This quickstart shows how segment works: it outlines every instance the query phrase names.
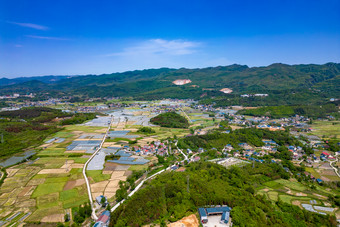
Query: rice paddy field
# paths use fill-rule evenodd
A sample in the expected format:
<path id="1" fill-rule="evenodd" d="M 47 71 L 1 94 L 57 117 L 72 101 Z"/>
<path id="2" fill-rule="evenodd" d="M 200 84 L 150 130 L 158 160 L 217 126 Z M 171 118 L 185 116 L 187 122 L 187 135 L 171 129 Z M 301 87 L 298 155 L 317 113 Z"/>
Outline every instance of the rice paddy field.
<path id="1" fill-rule="evenodd" d="M 314 190 L 304 184 L 299 182 L 295 179 L 291 178 L 290 180 L 280 179 L 272 181 L 266 182 L 264 187 L 257 188 L 257 195 L 263 195 L 274 202 L 279 199 L 284 202 L 300 206 L 303 210 L 301 204 L 309 204 L 323 206 L 328 206 L 327 200 L 329 195 L 335 195 L 335 192 L 330 189 L 321 186 L 317 186 Z M 333 213 L 334 214 L 339 211 L 335 210 Z"/>
<path id="2" fill-rule="evenodd" d="M 85 181 L 82 174 L 82 169 L 84 164 L 90 156 L 82 151 L 66 150 L 75 141 L 81 141 L 86 139 L 88 135 L 103 135 L 107 127 L 88 126 L 80 125 L 73 125 L 71 126 L 65 126 L 63 130 L 46 139 L 44 144 L 40 146 L 41 150 L 34 157 L 34 161 L 30 161 L 7 168 L 8 175 L 0 189 L 0 225 L 16 226 L 23 222 L 28 223 L 41 222 L 46 224 L 60 222 L 64 222 L 64 216 L 70 209 L 78 206 L 88 201 L 88 196 Z M 119 166 L 111 163 L 113 166 L 107 166 L 102 170 L 87 170 L 90 182 L 93 198 L 102 194 L 108 196 L 109 201 L 113 201 L 120 180 L 126 180 L 127 176 L 133 171 L 144 170 L 148 168 L 148 165 L 123 165 Z M 156 132 L 149 135 L 141 134 L 136 132 L 142 125 L 137 125 L 132 122 L 124 121 L 126 122 L 117 122 L 116 125 L 112 125 L 113 130 L 127 130 L 131 131 L 126 135 L 138 135 L 138 137 L 130 139 L 122 138 L 111 139 L 113 141 L 105 141 L 112 146 L 121 146 L 123 142 L 127 144 L 133 140 L 137 140 L 137 145 L 145 145 L 151 142 L 164 139 L 175 136 L 179 137 L 184 136 L 190 133 L 190 129 L 182 129 L 162 128 L 158 126 L 151 126 Z M 216 123 L 212 119 L 203 115 L 188 114 L 195 121 L 191 123 L 191 127 L 195 127 L 198 125 L 205 127 L 213 127 Z M 138 111 L 137 114 L 150 115 L 148 111 Z M 278 196 L 273 193 L 269 196 L 274 199 Z M 58 142 L 54 142 L 54 138 L 62 138 Z"/>
<path id="3" fill-rule="evenodd" d="M 88 197 L 85 183 L 82 173 L 83 164 L 87 161 L 88 158 L 82 158 L 81 154 L 65 153 L 66 147 L 81 135 L 89 132 L 93 133 L 103 128 L 101 127 L 73 126 L 66 126 L 63 131 L 58 132 L 50 138 L 47 138 L 45 142 L 54 137 L 63 138 L 62 143 L 52 143 L 41 145 L 42 150 L 36 154 L 36 160 L 17 165 L 7 169 L 8 175 L 0 189 L 0 223 L 14 226 L 23 221 L 27 223 L 34 222 L 64 222 L 64 216 L 69 208 L 76 207 L 88 201 Z M 103 175 L 98 173 L 93 175 L 93 179 L 97 181 L 104 180 L 111 177 L 108 175 Z"/>
<path id="4" fill-rule="evenodd" d="M 313 124 L 311 125 L 312 131 L 310 134 L 311 134 L 321 137 L 325 136 L 325 138 L 335 138 L 339 139 L 340 137 L 340 121 L 313 121 Z"/>

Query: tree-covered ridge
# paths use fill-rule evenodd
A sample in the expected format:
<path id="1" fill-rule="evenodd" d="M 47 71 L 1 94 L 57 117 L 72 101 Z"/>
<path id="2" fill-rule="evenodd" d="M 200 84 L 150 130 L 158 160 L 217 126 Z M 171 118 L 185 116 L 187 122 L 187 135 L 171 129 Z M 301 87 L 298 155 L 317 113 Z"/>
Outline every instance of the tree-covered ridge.
<path id="1" fill-rule="evenodd" d="M 337 106 L 334 104 L 327 104 L 325 105 L 311 105 L 289 106 L 278 106 L 262 107 L 254 109 L 245 109 L 238 112 L 238 114 L 248 115 L 253 116 L 268 116 L 273 118 L 277 118 L 290 117 L 296 115 L 301 115 L 306 117 L 315 118 L 324 118 L 328 115 L 332 115 L 333 114 L 337 115 L 339 110 Z"/>
<path id="2" fill-rule="evenodd" d="M 11 111 L 6 111 L 0 112 L 0 133 L 3 137 L 3 141 L 0 141 L 0 157 L 4 157 L 21 152 L 28 148 L 33 148 L 42 144 L 44 139 L 50 135 L 60 130 L 62 125 L 78 124 L 96 117 L 95 113 L 78 113 L 74 114 L 70 113 L 65 113 L 60 110 L 43 107 L 31 107 L 29 108 L 23 108 L 19 110 Z"/>
<path id="3" fill-rule="evenodd" d="M 236 149 L 241 149 L 238 143 L 247 143 L 254 146 L 259 147 L 264 145 L 262 139 L 269 139 L 275 141 L 278 145 L 283 146 L 288 144 L 291 145 L 302 146 L 302 144 L 295 138 L 289 135 L 289 132 L 281 131 L 271 131 L 264 129 L 249 128 L 240 129 L 234 130 L 229 133 L 223 133 L 217 130 L 211 132 L 205 135 L 198 135 L 185 137 L 179 139 L 178 144 L 179 148 L 188 148 L 196 150 L 201 147 L 207 149 L 215 148 L 219 150 L 223 149 L 225 145 L 230 144 Z"/>
<path id="4" fill-rule="evenodd" d="M 197 208 L 202 206 L 211 205 L 227 205 L 232 207 L 231 215 L 234 226 L 336 226 L 336 217 L 326 216 L 302 210 L 298 207 L 280 201 L 273 203 L 263 196 L 255 194 L 255 188 L 270 180 L 277 179 L 286 174 L 283 168 L 276 164 L 264 164 L 256 165 L 254 169 L 248 165 L 244 167 L 227 169 L 216 164 L 205 162 L 199 163 L 190 163 L 185 172 L 172 172 L 161 175 L 152 181 L 143 189 L 139 191 L 112 213 L 111 218 L 110 226 L 140 226 L 151 223 L 159 223 L 163 226 L 167 221 L 173 222 L 191 213 L 197 213 Z M 189 190 L 186 186 L 189 178 Z"/>
<path id="5" fill-rule="evenodd" d="M 154 124 L 159 125 L 162 127 L 175 128 L 187 128 L 189 127 L 189 123 L 187 119 L 184 117 L 174 112 L 166 112 L 168 113 L 163 113 L 156 116 L 150 119 L 150 122 Z"/>
<path id="6" fill-rule="evenodd" d="M 232 97 L 232 101 L 244 102 L 247 99 L 237 99 L 241 93 L 267 93 L 271 94 L 270 99 L 274 97 L 280 97 L 280 101 L 286 101 L 281 97 L 295 96 L 303 91 L 303 97 L 307 94 L 311 99 L 326 100 L 332 97 L 339 97 L 340 93 L 340 89 L 337 85 L 340 77 L 340 64 L 336 63 L 328 63 L 323 65 L 297 65 L 273 64 L 266 67 L 250 67 L 243 65 L 233 65 L 221 67 L 213 67 L 198 69 L 171 69 L 163 68 L 159 69 L 139 70 L 128 72 L 98 75 L 76 76 L 59 80 L 54 83 L 43 83 L 46 81 L 38 81 L 36 77 L 34 81 L 26 81 L 23 83 L 0 87 L 0 94 L 7 94 L 10 92 L 26 93 L 31 92 L 37 93 L 42 92 L 48 92 L 50 96 L 57 95 L 83 95 L 89 97 L 124 97 L 131 96 L 140 99 L 181 98 L 193 98 L 198 99 L 202 96 L 213 97 L 224 97 L 228 96 L 219 91 L 221 88 L 231 88 L 238 96 Z M 171 83 L 177 79 L 189 79 L 193 82 L 183 86 L 177 86 Z"/>

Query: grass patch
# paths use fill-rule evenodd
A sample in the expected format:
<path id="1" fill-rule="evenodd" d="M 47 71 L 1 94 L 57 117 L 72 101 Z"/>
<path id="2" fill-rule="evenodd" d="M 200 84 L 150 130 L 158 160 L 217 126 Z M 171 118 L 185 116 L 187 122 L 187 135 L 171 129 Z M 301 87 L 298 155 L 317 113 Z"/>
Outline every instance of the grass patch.
<path id="1" fill-rule="evenodd" d="M 128 169 L 128 170 L 132 171 L 136 171 L 145 170 L 149 167 L 146 165 L 131 165 Z"/>
<path id="2" fill-rule="evenodd" d="M 72 189 L 60 192 L 60 200 L 63 201 L 70 200 L 78 197 L 78 190 L 74 188 Z"/>
<path id="3" fill-rule="evenodd" d="M 271 188 L 276 189 L 280 188 L 281 186 L 278 182 L 274 181 L 270 181 L 266 182 L 263 184 Z"/>
<path id="4" fill-rule="evenodd" d="M 46 208 L 36 210 L 34 213 L 25 220 L 29 221 L 40 221 L 43 217 L 54 214 L 64 214 L 64 209 L 60 206 L 56 206 L 52 207 Z"/>
<path id="5" fill-rule="evenodd" d="M 278 192 L 274 191 L 270 191 L 267 193 L 270 200 L 277 201 L 278 199 Z"/>
<path id="6" fill-rule="evenodd" d="M 52 178 L 46 178 L 45 183 L 59 183 L 66 182 L 68 181 L 68 177 L 54 177 Z"/>
<path id="7" fill-rule="evenodd" d="M 39 209 L 44 208 L 52 207 L 55 206 L 59 206 L 59 193 L 53 193 L 51 194 L 50 194 L 38 197 L 37 200 L 37 206 Z"/>
<path id="8" fill-rule="evenodd" d="M 322 175 L 325 177 L 331 180 L 332 181 L 340 181 L 340 178 L 336 175 Z"/>
<path id="9" fill-rule="evenodd" d="M 319 178 L 322 176 L 317 172 L 316 171 L 314 168 L 309 167 L 305 167 L 305 170 L 313 175 L 314 177 Z"/>
<path id="10" fill-rule="evenodd" d="M 109 142 L 115 142 L 124 141 L 129 142 L 132 140 L 125 138 L 118 137 L 111 139 L 107 139 L 104 141 Z"/>
<path id="11" fill-rule="evenodd" d="M 56 192 L 60 192 L 62 191 L 65 184 L 65 182 L 59 182 L 57 183 L 45 183 L 37 186 L 37 187 L 33 193 L 32 196 L 32 198 L 37 198 L 37 197 L 49 194 Z"/>
<path id="12" fill-rule="evenodd" d="M 295 197 L 294 197 L 287 195 L 279 195 L 279 197 L 282 201 L 290 204 L 291 202 Z"/>
<path id="13" fill-rule="evenodd" d="M 298 191 L 303 191 L 307 189 L 305 186 L 300 183 L 296 182 L 294 182 L 287 180 L 283 179 L 279 179 L 274 181 L 276 182 L 291 189 Z"/>
<path id="14" fill-rule="evenodd" d="M 312 134 L 316 135 L 320 137 L 324 136 L 328 138 L 333 137 L 340 138 L 340 121 L 313 121 L 313 123 L 310 127 L 314 129 L 311 134 Z M 333 124 L 334 122 L 334 126 Z"/>
<path id="15" fill-rule="evenodd" d="M 95 133 L 97 130 L 106 129 L 107 127 L 88 126 L 76 125 L 69 125 L 67 126 L 66 126 L 64 130 L 69 132 L 76 131 L 82 131 L 88 133 Z"/>
<path id="16" fill-rule="evenodd" d="M 74 162 L 76 163 L 85 164 L 88 159 L 89 158 L 85 158 L 77 157 L 78 158 L 73 158 Z"/>
<path id="17" fill-rule="evenodd" d="M 111 175 L 109 174 L 104 174 L 103 175 L 102 170 L 87 170 L 86 172 L 88 176 L 92 178 L 94 182 L 98 182 L 103 181 L 110 179 Z"/>

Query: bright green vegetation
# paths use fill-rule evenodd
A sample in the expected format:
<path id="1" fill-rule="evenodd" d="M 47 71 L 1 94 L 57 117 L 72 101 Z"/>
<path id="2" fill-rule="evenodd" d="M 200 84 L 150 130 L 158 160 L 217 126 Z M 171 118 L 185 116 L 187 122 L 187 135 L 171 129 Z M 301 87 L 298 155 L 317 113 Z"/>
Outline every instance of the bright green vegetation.
<path id="1" fill-rule="evenodd" d="M 183 173 L 177 172 L 166 173 L 159 176 L 147 184 L 147 186 L 139 191 L 112 213 L 110 226 L 139 226 L 151 223 L 159 223 L 163 225 L 168 221 L 172 222 L 192 213 L 197 213 L 197 208 L 202 206 L 211 205 L 227 205 L 232 207 L 231 215 L 234 226 L 329 226 L 336 225 L 336 220 L 335 216 L 325 216 L 303 210 L 296 206 L 283 202 L 281 198 L 276 202 L 272 202 L 264 196 L 256 195 L 255 188 L 263 185 L 263 183 L 280 178 L 284 171 L 279 165 L 273 164 L 265 164 L 257 165 L 253 170 L 250 164 L 241 168 L 235 167 L 228 169 L 213 163 L 202 162 L 198 163 L 191 163 Z M 189 188 L 190 192 L 187 191 L 187 176 L 189 176 L 190 187 Z M 277 193 L 271 193 L 271 198 L 277 198 Z M 292 198 L 284 197 L 282 198 L 287 201 Z"/>
<path id="2" fill-rule="evenodd" d="M 111 174 L 104 174 L 103 175 L 102 170 L 87 170 L 86 172 L 88 177 L 93 179 L 92 180 L 95 182 L 98 182 L 110 179 Z"/>
<path id="3" fill-rule="evenodd" d="M 38 146 L 49 136 L 61 130 L 60 125 L 64 125 L 66 120 L 68 124 L 73 124 L 82 122 L 88 119 L 92 119 L 96 116 L 92 114 L 74 114 L 64 113 L 60 110 L 43 107 L 33 107 L 31 108 L 23 108 L 19 110 L 11 111 L 6 111 L 0 112 L 0 134 L 3 134 L 4 140 L 2 144 L 0 140 L 0 157 L 4 157 L 21 152 L 27 149 L 33 149 Z M 63 118 L 66 117 L 71 118 L 57 122 L 53 120 L 57 118 Z M 58 135 L 65 135 L 70 136 L 66 131 Z M 56 149 L 52 153 L 59 153 Z"/>
<path id="4" fill-rule="evenodd" d="M 128 170 L 131 171 L 142 171 L 143 169 L 143 171 L 147 169 L 149 167 L 146 165 L 131 165 Z"/>
<path id="5" fill-rule="evenodd" d="M 184 117 L 174 112 L 166 112 L 168 113 L 164 113 L 160 114 L 157 116 L 150 119 L 150 122 L 154 124 L 159 125 L 162 127 L 173 128 L 187 128 L 189 127 L 189 123 L 187 119 Z"/>
<path id="6" fill-rule="evenodd" d="M 317 118 L 324 118 L 328 115 L 338 115 L 338 107 L 334 104 L 327 104 L 322 106 L 318 105 L 314 105 L 306 106 L 308 105 L 292 106 L 278 106 L 262 107 L 254 109 L 245 109 L 238 112 L 240 114 L 254 116 L 268 116 L 274 118 L 290 117 L 296 115 L 301 115 L 306 117 Z"/>
<path id="7" fill-rule="evenodd" d="M 250 128 L 243 129 L 232 130 L 229 134 L 219 132 L 218 130 L 213 131 L 205 135 L 191 136 L 179 139 L 178 146 L 181 148 L 188 148 L 196 150 L 200 147 L 208 149 L 215 148 L 219 150 L 223 149 L 226 144 L 230 144 L 236 149 L 241 149 L 238 143 L 247 143 L 257 147 L 265 145 L 264 144 L 261 139 L 271 139 L 280 145 L 290 144 L 291 145 L 301 145 L 299 141 L 293 137 L 290 136 L 288 132 L 282 131 L 272 131 L 260 129 Z"/>
<path id="8" fill-rule="evenodd" d="M 155 133 L 155 130 L 151 129 L 153 128 L 147 127 L 142 127 L 138 129 L 137 132 L 146 134 L 150 134 Z"/>
<path id="9" fill-rule="evenodd" d="M 68 208 L 74 207 L 82 204 L 86 202 L 88 202 L 88 197 L 87 192 L 85 187 L 87 187 L 84 185 L 82 186 L 60 192 L 60 200 L 63 204 L 63 208 L 67 209 Z"/>
<path id="10" fill-rule="evenodd" d="M 35 198 L 44 195 L 50 194 L 56 192 L 60 192 L 62 191 L 64 186 L 66 182 L 57 182 L 53 183 L 46 183 L 38 185 L 38 186 L 34 192 L 33 191 L 32 198 Z"/>

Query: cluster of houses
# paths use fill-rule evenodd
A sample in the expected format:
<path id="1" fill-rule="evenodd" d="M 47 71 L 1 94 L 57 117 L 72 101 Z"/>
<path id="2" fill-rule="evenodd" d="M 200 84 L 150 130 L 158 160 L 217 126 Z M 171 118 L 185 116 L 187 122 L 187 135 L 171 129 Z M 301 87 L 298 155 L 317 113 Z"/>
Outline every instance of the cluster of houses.
<path id="1" fill-rule="evenodd" d="M 15 93 L 13 94 L 0 96 L 0 99 L 13 99 L 21 97 L 26 97 L 31 98 L 35 97 L 35 94 L 32 93 L 24 95 L 21 95 L 17 93 Z"/>
<path id="2" fill-rule="evenodd" d="M 76 111 L 79 112 L 86 113 L 90 113 L 100 111 L 107 110 L 110 108 L 107 105 L 103 104 L 104 105 L 90 106 L 80 106 L 76 108 Z"/>
<path id="3" fill-rule="evenodd" d="M 133 146 L 133 152 L 137 155 L 155 155 L 164 156 L 169 155 L 169 150 L 167 146 L 163 143 L 159 141 L 155 141 L 155 142 L 149 145 L 139 146 Z"/>
<path id="4" fill-rule="evenodd" d="M 242 95 L 239 96 L 245 98 L 254 97 L 266 97 L 269 95 L 267 94 L 244 94 Z"/>

